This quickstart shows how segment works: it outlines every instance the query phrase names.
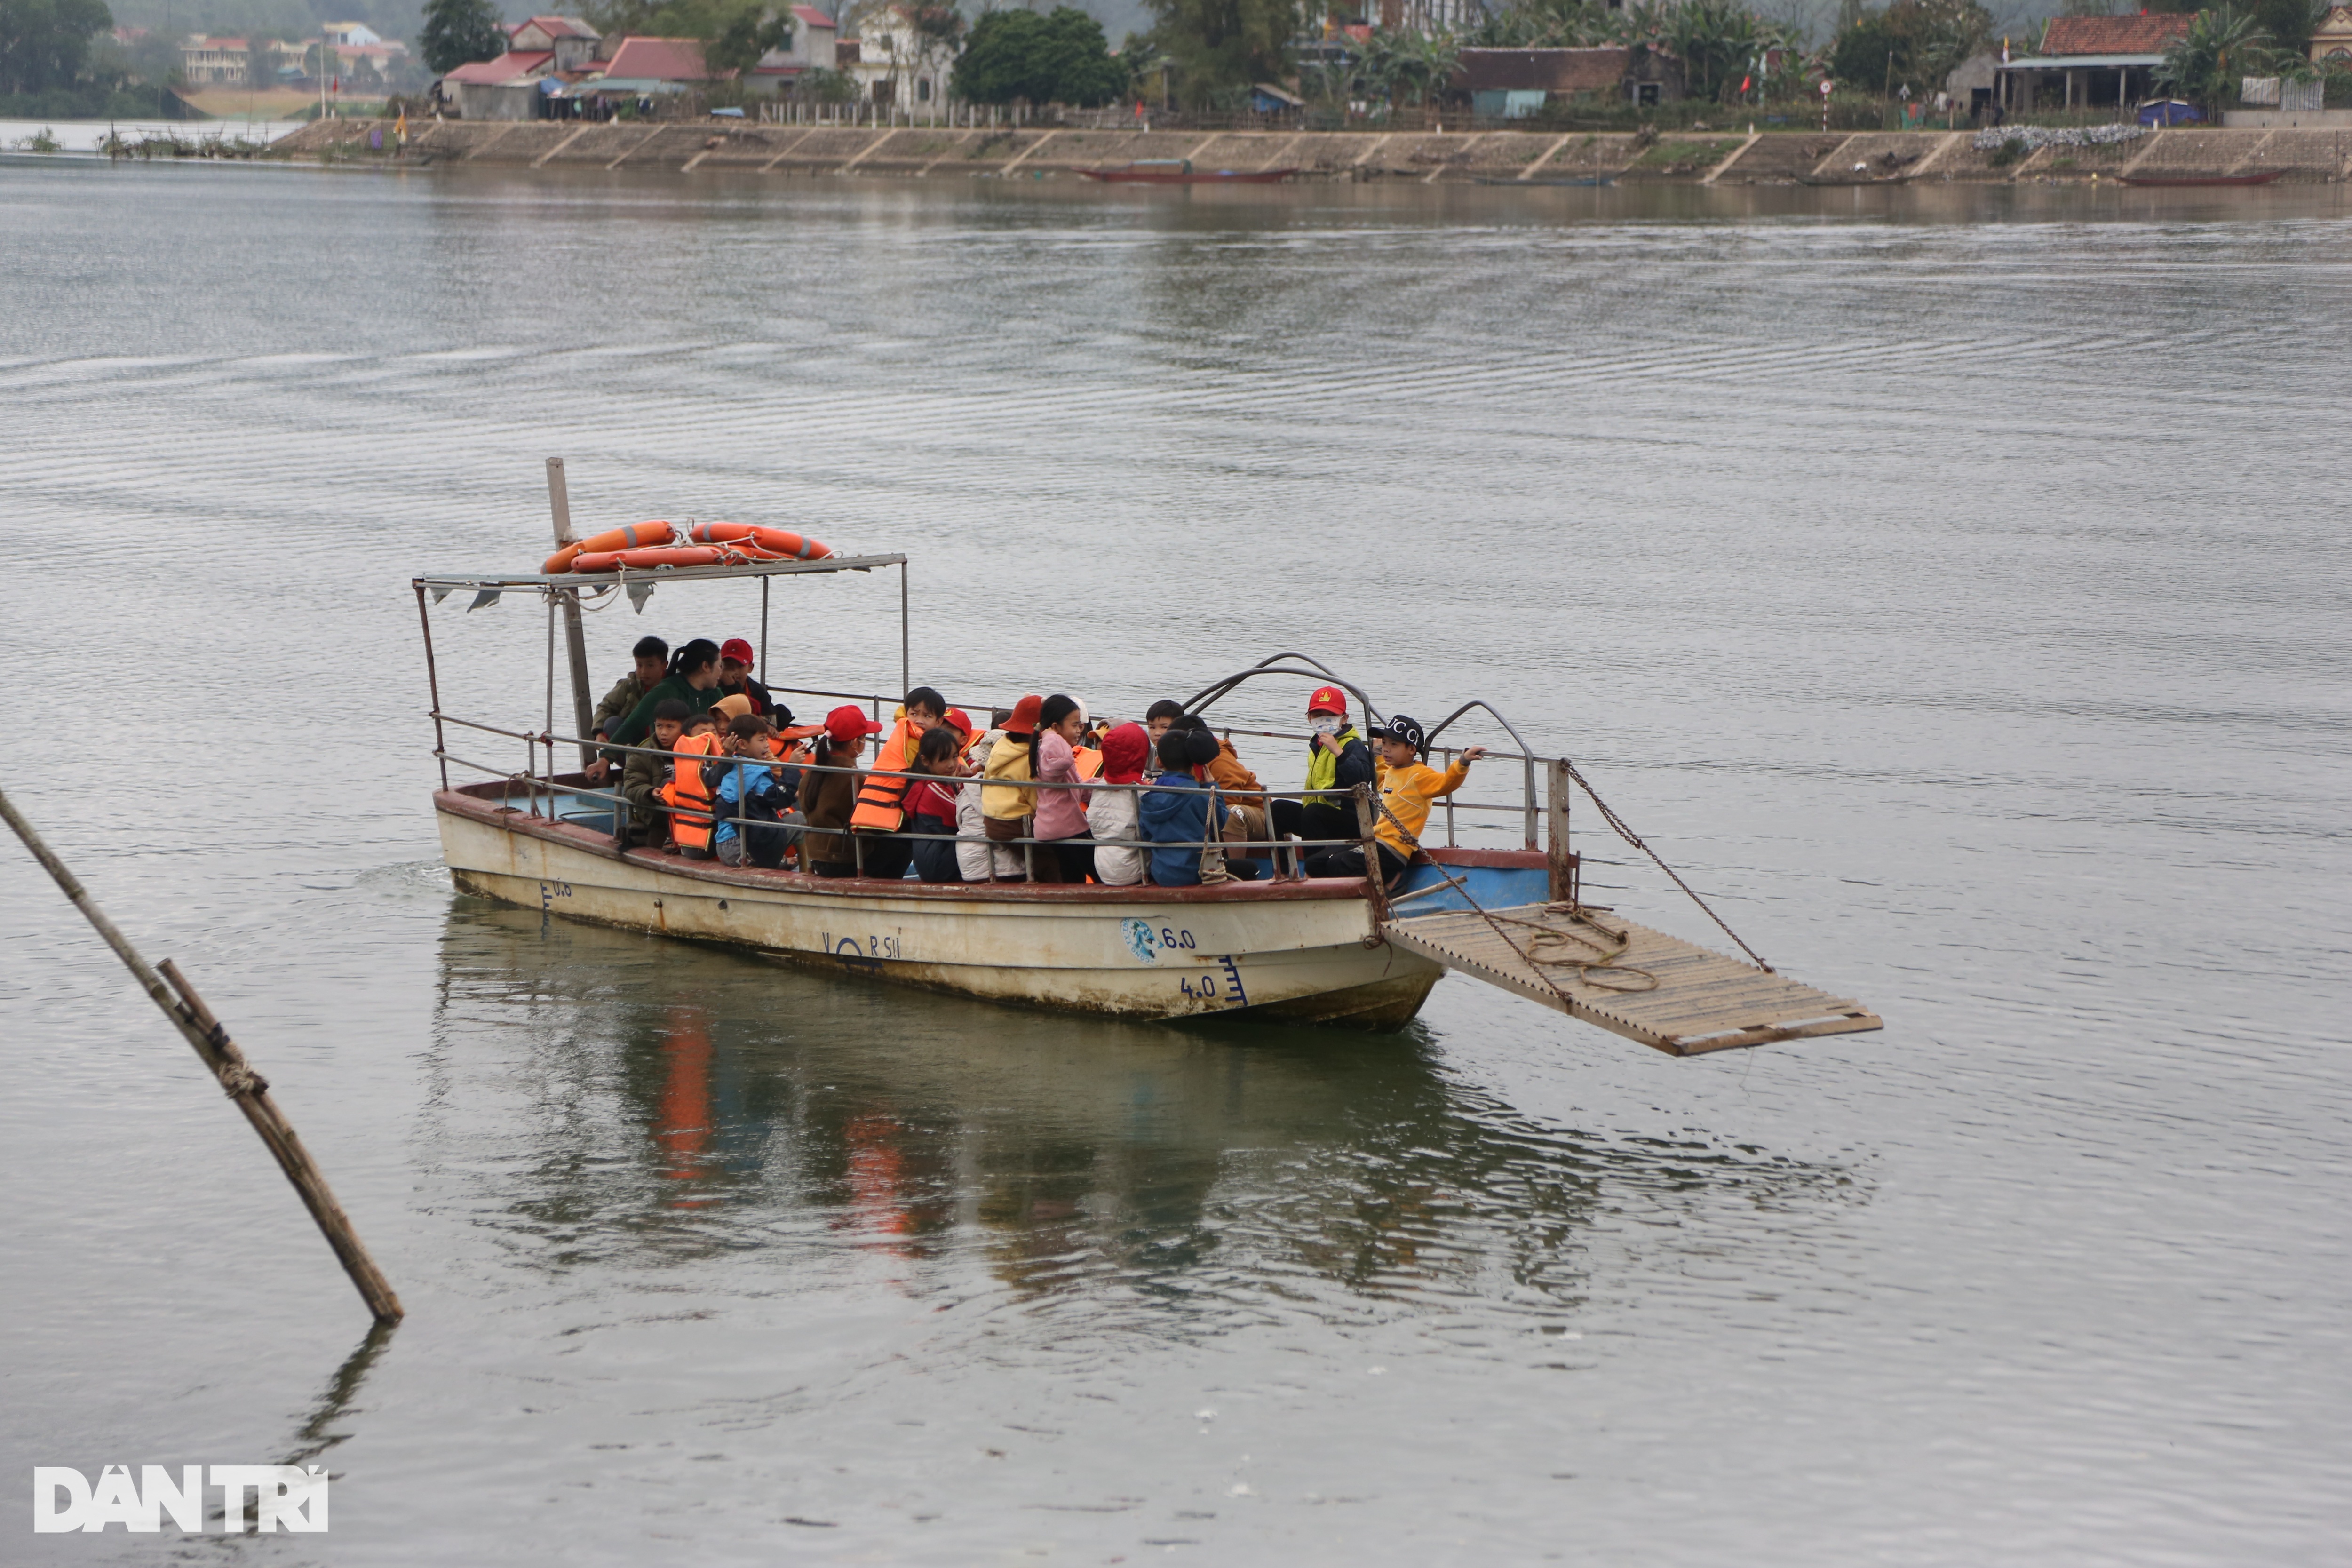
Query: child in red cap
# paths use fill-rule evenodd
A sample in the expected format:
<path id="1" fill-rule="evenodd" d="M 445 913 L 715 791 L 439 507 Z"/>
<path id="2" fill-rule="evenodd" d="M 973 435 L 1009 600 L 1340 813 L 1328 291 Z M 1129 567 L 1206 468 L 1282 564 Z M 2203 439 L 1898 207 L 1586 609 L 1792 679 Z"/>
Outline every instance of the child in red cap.
<path id="1" fill-rule="evenodd" d="M 846 829 L 858 795 L 859 778 L 854 772 L 816 772 L 824 768 L 853 769 L 864 749 L 866 737 L 881 732 L 883 726 L 853 704 L 833 709 L 812 752 L 811 767 L 800 795 L 808 827 L 803 841 L 803 853 L 809 870 L 821 877 L 845 878 L 857 876 L 856 850 Z"/>

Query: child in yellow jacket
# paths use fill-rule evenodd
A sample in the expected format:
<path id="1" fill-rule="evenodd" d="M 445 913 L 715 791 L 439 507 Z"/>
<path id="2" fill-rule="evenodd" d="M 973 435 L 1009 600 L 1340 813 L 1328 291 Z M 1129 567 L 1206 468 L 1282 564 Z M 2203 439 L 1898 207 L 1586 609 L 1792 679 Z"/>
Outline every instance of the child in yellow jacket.
<path id="1" fill-rule="evenodd" d="M 1366 736 L 1375 749 L 1379 800 L 1374 834 L 1384 883 L 1392 886 L 1402 877 L 1435 800 L 1454 793 L 1466 781 L 1470 764 L 1486 754 L 1485 747 L 1468 747 L 1443 773 L 1423 761 L 1427 746 L 1424 732 L 1416 721 L 1400 713 Z M 1360 877 L 1366 873 L 1360 847 L 1328 849 L 1310 858 L 1306 868 L 1311 876 Z"/>

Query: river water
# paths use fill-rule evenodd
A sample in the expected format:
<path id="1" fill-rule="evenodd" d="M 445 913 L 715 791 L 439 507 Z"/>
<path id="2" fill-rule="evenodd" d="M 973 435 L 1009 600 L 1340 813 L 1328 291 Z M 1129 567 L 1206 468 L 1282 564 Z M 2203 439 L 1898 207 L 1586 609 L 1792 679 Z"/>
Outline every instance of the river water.
<path id="1" fill-rule="evenodd" d="M 2352 1513 L 2347 1315 L 2347 589 L 2341 438 L 2352 233 L 2331 190 L 2167 201 L 2116 192 L 1702 193 L 1332 190 L 1124 198 L 1054 184 L 749 184 L 13 164 L 0 169 L 0 409 L 6 411 L 0 621 L 19 700 L 5 784 L 152 956 L 178 958 L 268 1076 L 410 1310 L 380 1339 L 241 1121 L 25 857 L 0 853 L 1 1451 L 20 1500 L 32 1465 L 324 1462 L 336 1477 L 328 1535 L 249 1537 L 234 1557 L 262 1563 L 2192 1563 L 2343 1562 Z M 1068 689 L 1118 713 L 1288 647 L 1312 651 L 1425 721 L 1479 695 L 1588 774 L 1769 959 L 1884 1014 L 1885 1032 L 1676 1062 L 1456 976 L 1402 1036 L 1106 1025 L 892 992 L 454 897 L 437 864 L 412 569 L 525 567 L 548 548 L 541 459 L 560 453 L 583 525 L 695 514 L 801 525 L 841 547 L 910 553 L 916 677 L 996 691 Z M 876 691 L 898 679 L 897 584 L 857 577 L 786 584 L 769 635 L 772 680 Z M 435 611 L 449 707 L 500 722 L 544 716 L 545 618 L 530 605 Z M 758 636 L 749 590 L 673 588 L 588 620 L 600 686 L 638 634 Z M 1704 939 L 1705 921 L 1580 812 L 1594 881 L 1633 917 Z M 179 1559 L 181 1537 L 35 1536 L 19 1514 L 0 1559 L 49 1563 Z M 1290 689 L 1234 702 L 1242 723 L 1286 717 Z M 1263 741 L 1243 755 L 1284 784 L 1298 761 Z"/>

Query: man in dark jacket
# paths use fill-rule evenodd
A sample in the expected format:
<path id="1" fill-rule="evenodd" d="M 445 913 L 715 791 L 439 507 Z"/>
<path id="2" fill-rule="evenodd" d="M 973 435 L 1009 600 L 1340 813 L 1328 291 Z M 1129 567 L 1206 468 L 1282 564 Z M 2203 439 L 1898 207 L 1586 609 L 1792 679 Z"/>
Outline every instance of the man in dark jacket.
<path id="1" fill-rule="evenodd" d="M 597 738 L 607 738 L 635 708 L 648 689 L 665 676 L 669 651 L 667 643 L 658 637 L 649 635 L 639 639 L 633 648 L 634 668 L 610 689 L 594 710 L 590 734 Z M 620 754 L 609 753 L 599 755 L 584 771 L 591 784 L 601 784 Z"/>

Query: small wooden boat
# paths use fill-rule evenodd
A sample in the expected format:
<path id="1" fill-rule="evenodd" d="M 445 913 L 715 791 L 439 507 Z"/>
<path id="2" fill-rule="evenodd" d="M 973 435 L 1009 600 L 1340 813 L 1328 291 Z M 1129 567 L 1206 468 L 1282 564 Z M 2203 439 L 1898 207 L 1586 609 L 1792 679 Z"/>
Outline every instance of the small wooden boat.
<path id="1" fill-rule="evenodd" d="M 2137 187 L 2163 188 L 2191 187 L 2257 186 L 2269 184 L 2284 176 L 2288 170 L 2278 168 L 2238 174 L 2143 174 L 2116 176 L 2122 184 Z"/>
<path id="2" fill-rule="evenodd" d="M 1141 160 L 1111 168 L 1078 170 L 1080 176 L 1103 183 L 1165 184 L 1260 184 L 1278 183 L 1301 172 L 1295 166 L 1245 172 L 1223 169 L 1210 171 L 1196 170 L 1190 159 Z"/>
<path id="3" fill-rule="evenodd" d="M 1193 886 L 921 882 L 906 876 L 857 874 L 829 879 L 795 868 L 729 865 L 628 842 L 626 799 L 556 763 L 557 748 L 593 747 L 554 731 L 555 639 L 550 636 L 544 728 L 528 731 L 462 718 L 443 709 L 431 607 L 460 593 L 467 611 L 490 607 L 507 595 L 543 602 L 564 619 L 579 731 L 586 731 L 590 687 L 579 612 L 585 601 L 631 601 L 688 584 L 759 584 L 762 648 L 772 580 L 906 568 L 903 554 L 827 554 L 824 557 L 632 568 L 584 578 L 573 572 L 425 574 L 412 580 L 424 636 L 439 787 L 431 795 L 446 863 L 459 890 L 561 917 L 735 947 L 770 959 L 817 965 L 851 980 L 893 983 L 1024 1005 L 1160 1020 L 1230 1015 L 1391 1030 L 1410 1021 L 1444 973 L 1467 974 L 1675 1056 L 1882 1026 L 1867 1007 L 1585 904 L 1567 828 L 1570 788 L 1588 788 L 1567 760 L 1536 757 L 1487 704 L 1469 701 L 1429 732 L 1433 742 L 1456 721 L 1482 709 L 1517 745 L 1490 752 L 1489 771 L 1516 771 L 1518 800 L 1447 801 L 1423 830 L 1427 841 L 1395 886 L 1368 877 L 1313 875 L 1297 858 L 1301 840 L 1225 847 L 1278 864 L 1268 878 Z M 1290 679 L 1346 688 L 1372 719 L 1368 695 L 1315 660 L 1286 653 L 1212 683 L 1184 704 L 1200 714 L 1253 679 Z M 1456 813 L 1499 815 L 1520 847 L 1476 849 L 1454 844 Z M 1356 837 L 1316 842 L 1369 847 L 1374 796 L 1356 785 Z M 836 702 L 845 692 L 775 686 L 777 695 Z M 902 580 L 900 691 L 910 689 Z M 879 721 L 890 700 L 870 693 L 857 700 Z M 1242 730 L 1298 747 L 1307 736 Z M 451 779 L 452 766 L 490 776 L 474 784 Z M 1087 789 L 1141 789 L 1097 780 Z"/>

